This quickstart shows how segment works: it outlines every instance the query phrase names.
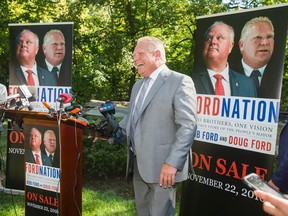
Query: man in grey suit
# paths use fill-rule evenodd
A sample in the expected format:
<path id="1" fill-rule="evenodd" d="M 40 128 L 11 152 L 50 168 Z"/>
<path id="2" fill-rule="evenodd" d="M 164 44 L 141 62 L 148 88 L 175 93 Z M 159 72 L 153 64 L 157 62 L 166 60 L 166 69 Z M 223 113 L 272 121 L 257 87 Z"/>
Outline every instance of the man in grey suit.
<path id="1" fill-rule="evenodd" d="M 175 206 L 176 188 L 177 184 L 187 179 L 188 175 L 189 151 L 191 148 L 196 130 L 196 93 L 192 79 L 189 77 L 171 70 L 165 65 L 166 61 L 165 51 L 162 41 L 157 38 L 146 36 L 138 40 L 137 45 L 134 50 L 134 63 L 142 77 L 133 87 L 131 95 L 128 113 L 119 124 L 126 132 L 128 143 L 127 176 L 133 173 L 133 181 L 137 211 L 137 215 L 166 216 L 175 215 Z M 145 94 L 141 94 L 144 90 L 147 83 L 147 89 Z"/>
<path id="2" fill-rule="evenodd" d="M 202 54 L 205 62 L 205 67 L 198 66 L 194 71 L 192 77 L 195 84 L 196 90 L 198 94 L 218 94 L 216 90 L 217 80 L 216 76 L 220 76 L 222 80 L 222 87 L 224 91 L 221 95 L 228 96 L 238 96 L 253 97 L 257 97 L 257 91 L 254 83 L 252 79 L 241 74 L 233 70 L 229 66 L 228 61 L 228 57 L 234 45 L 234 31 L 232 27 L 222 22 L 217 21 L 213 25 L 209 27 L 204 36 L 204 45 Z"/>
<path id="3" fill-rule="evenodd" d="M 16 48 L 16 55 L 19 64 L 16 64 L 10 67 L 12 71 L 10 71 L 9 76 L 9 85 L 19 85 L 40 86 L 57 86 L 57 81 L 52 73 L 38 66 L 36 62 L 36 56 L 38 52 L 39 48 L 39 39 L 37 35 L 33 32 L 27 29 L 25 29 L 19 34 L 16 40 L 17 45 Z"/>

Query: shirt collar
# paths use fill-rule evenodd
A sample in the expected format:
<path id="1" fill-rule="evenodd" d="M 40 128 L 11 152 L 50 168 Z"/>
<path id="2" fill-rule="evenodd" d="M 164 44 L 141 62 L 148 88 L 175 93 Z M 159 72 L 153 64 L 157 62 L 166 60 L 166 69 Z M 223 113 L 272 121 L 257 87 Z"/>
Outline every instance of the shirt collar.
<path id="1" fill-rule="evenodd" d="M 33 75 L 34 73 L 37 77 L 37 64 L 36 62 L 32 68 L 27 68 L 23 66 L 20 66 L 22 70 L 23 72 L 24 70 L 24 72 L 28 70 L 32 70 L 33 71 Z"/>
<path id="2" fill-rule="evenodd" d="M 252 68 L 243 61 L 243 58 L 241 61 L 243 66 L 244 72 L 246 76 L 250 77 L 251 74 L 253 70 L 259 70 L 259 71 L 261 75 L 262 76 L 263 76 L 265 68 L 266 68 L 267 64 L 260 68 Z"/>
<path id="3" fill-rule="evenodd" d="M 164 64 L 162 65 L 156 69 L 156 70 L 152 72 L 152 75 L 151 73 L 149 77 L 153 80 L 155 81 L 160 73 L 164 68 L 166 68 L 168 67 Z"/>
<path id="4" fill-rule="evenodd" d="M 223 78 L 223 79 L 229 83 L 229 66 L 227 62 L 227 65 L 224 70 L 219 73 L 219 72 L 217 73 L 214 71 L 210 69 L 207 69 L 210 77 L 210 79 L 216 74 L 221 74 Z"/>
<path id="5" fill-rule="evenodd" d="M 56 66 L 51 65 L 45 58 L 46 66 L 47 64 L 47 69 L 51 72 L 53 68 L 54 67 Z M 59 68 L 57 69 L 60 70 L 60 68 L 62 64 L 63 63 L 60 64 L 55 67 Z"/>

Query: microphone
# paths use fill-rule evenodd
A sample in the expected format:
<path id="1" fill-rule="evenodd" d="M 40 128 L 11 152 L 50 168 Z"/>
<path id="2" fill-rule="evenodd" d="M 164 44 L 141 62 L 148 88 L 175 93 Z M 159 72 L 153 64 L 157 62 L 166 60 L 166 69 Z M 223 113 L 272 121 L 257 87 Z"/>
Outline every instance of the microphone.
<path id="1" fill-rule="evenodd" d="M 66 112 L 70 112 L 78 108 L 79 110 L 80 108 L 80 111 L 84 108 L 80 105 L 70 105 L 72 106 L 68 106 L 64 108 L 65 113 Z"/>
<path id="2" fill-rule="evenodd" d="M 29 111 L 32 111 L 34 109 L 25 98 L 24 100 L 22 99 L 21 99 L 16 102 L 16 106 L 15 110 L 26 110 L 28 108 Z"/>
<path id="3" fill-rule="evenodd" d="M 63 104 L 65 104 L 71 102 L 73 98 L 72 95 L 64 93 L 62 94 L 61 95 L 60 93 L 59 98 L 56 99 L 57 101 Z"/>
<path id="4" fill-rule="evenodd" d="M 30 102 L 37 101 L 38 97 L 37 90 L 35 86 L 27 86 L 28 89 L 32 95 L 33 96 L 29 98 L 29 100 Z"/>
<path id="5" fill-rule="evenodd" d="M 51 116 L 52 117 L 57 113 L 55 109 L 50 106 L 47 102 L 42 101 L 42 103 L 49 111 L 48 116 Z"/>
<path id="6" fill-rule="evenodd" d="M 81 112 L 81 109 L 80 108 L 76 108 L 72 110 L 71 113 L 73 115 L 77 114 L 77 113 Z"/>
<path id="7" fill-rule="evenodd" d="M 11 101 L 16 98 L 19 98 L 20 96 L 20 94 L 14 94 L 16 95 L 11 95 L 7 96 L 6 101 L 7 102 Z"/>
<path id="8" fill-rule="evenodd" d="M 10 109 L 16 106 L 16 100 L 18 100 L 20 96 L 19 94 L 13 94 L 15 95 L 10 95 L 6 97 L 6 99 L 5 104 L 4 102 L 6 108 L 9 109 Z"/>
<path id="9" fill-rule="evenodd" d="M 42 104 L 50 111 L 56 111 L 54 109 L 50 107 L 50 105 L 46 102 L 42 101 Z"/>
<path id="10" fill-rule="evenodd" d="M 18 86 L 18 91 L 20 95 L 21 99 L 22 98 L 30 99 L 28 98 L 32 97 L 32 95 L 30 91 L 27 87 L 26 85 L 20 85 L 22 86 Z"/>

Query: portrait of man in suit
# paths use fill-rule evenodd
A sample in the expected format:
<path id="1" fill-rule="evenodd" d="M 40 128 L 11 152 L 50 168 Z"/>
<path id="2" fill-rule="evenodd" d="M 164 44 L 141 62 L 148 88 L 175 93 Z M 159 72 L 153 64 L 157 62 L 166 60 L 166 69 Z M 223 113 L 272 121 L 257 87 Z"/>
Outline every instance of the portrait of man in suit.
<path id="1" fill-rule="evenodd" d="M 36 128 L 32 128 L 30 131 L 29 135 L 29 139 L 28 148 L 25 149 L 25 156 L 26 162 L 32 163 L 40 165 L 52 166 L 51 160 L 44 154 L 41 151 L 42 135 L 40 131 Z"/>
<path id="2" fill-rule="evenodd" d="M 27 29 L 22 30 L 16 38 L 16 55 L 18 62 L 17 64 L 13 65 L 12 69 L 9 74 L 9 85 L 18 85 L 39 86 L 54 86 L 57 84 L 53 74 L 37 65 L 36 58 L 39 48 L 39 39 L 37 35 L 33 32 Z"/>
<path id="3" fill-rule="evenodd" d="M 192 76 L 198 94 L 207 94 L 229 96 L 233 96 L 256 97 L 257 95 L 256 88 L 253 80 L 233 70 L 229 65 L 228 61 L 228 57 L 231 52 L 234 45 L 234 29 L 230 26 L 225 23 L 220 21 L 215 21 L 207 30 L 204 35 L 204 44 L 202 54 L 205 64 L 204 66 L 197 65 L 194 70 Z"/>
<path id="4" fill-rule="evenodd" d="M 279 78 L 282 75 L 276 73 L 268 64 L 274 50 L 274 29 L 273 25 L 271 21 L 268 17 L 260 16 L 261 17 L 256 17 L 246 22 L 242 29 L 240 38 L 239 43 L 239 48 L 242 55 L 240 66 L 238 70 L 241 73 L 247 76 L 252 78 L 255 82 L 258 93 L 258 97 L 263 98 L 279 98 L 280 91 L 279 84 Z"/>
<path id="5" fill-rule="evenodd" d="M 193 141 L 196 129 L 196 91 L 191 77 L 174 71 L 170 69 L 166 66 L 166 57 L 163 43 L 160 39 L 153 37 L 146 36 L 139 39 L 133 53 L 134 57 L 134 64 L 142 78 L 133 85 L 128 113 L 119 124 L 122 129 L 126 131 L 128 144 L 127 173 L 127 177 L 133 174 L 133 181 L 136 203 L 137 215 L 174 215 L 175 209 L 175 202 L 176 188 L 177 184 L 187 179 L 188 175 L 188 157 Z"/>
<path id="6" fill-rule="evenodd" d="M 57 85 L 60 86 L 71 86 L 72 84 L 72 78 L 71 73 L 63 62 L 65 57 L 66 47 L 64 34 L 59 30 L 57 29 L 52 29 L 45 34 L 42 47 L 45 58 L 45 62 L 44 67 L 46 69 L 54 74 L 57 80 Z"/>
<path id="7" fill-rule="evenodd" d="M 57 149 L 57 141 L 56 136 L 53 130 L 46 130 L 44 133 L 43 138 L 44 148 L 43 152 L 51 161 L 53 167 L 57 167 L 60 168 L 60 157 L 59 152 Z"/>

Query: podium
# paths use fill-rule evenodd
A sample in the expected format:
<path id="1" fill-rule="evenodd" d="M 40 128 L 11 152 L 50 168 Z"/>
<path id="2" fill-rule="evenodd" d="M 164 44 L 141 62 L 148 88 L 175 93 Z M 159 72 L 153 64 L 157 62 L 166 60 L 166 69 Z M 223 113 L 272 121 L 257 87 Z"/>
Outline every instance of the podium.
<path id="1" fill-rule="evenodd" d="M 8 141 L 13 143 L 10 146 L 18 143 L 24 147 L 25 153 L 23 158 L 24 178 L 23 182 L 25 194 L 25 215 L 51 215 L 70 216 L 82 214 L 82 130 L 84 126 L 76 121 L 70 120 L 60 120 L 55 117 L 51 118 L 46 113 L 10 110 L 5 111 L 5 118 L 11 119 L 11 126 L 15 125 L 20 128 L 8 134 Z M 51 163 L 47 163 L 49 158 L 44 155 L 45 132 L 49 131 L 55 134 L 56 144 L 57 145 L 53 160 L 58 158 L 60 162 L 58 166 Z M 42 163 L 37 165 L 35 161 L 29 159 L 29 152 L 31 152 L 31 146 L 34 145 L 32 131 L 38 131 L 41 137 L 41 157 Z M 11 152 L 8 148 L 7 153 Z M 21 167 L 20 163 L 17 167 Z"/>

